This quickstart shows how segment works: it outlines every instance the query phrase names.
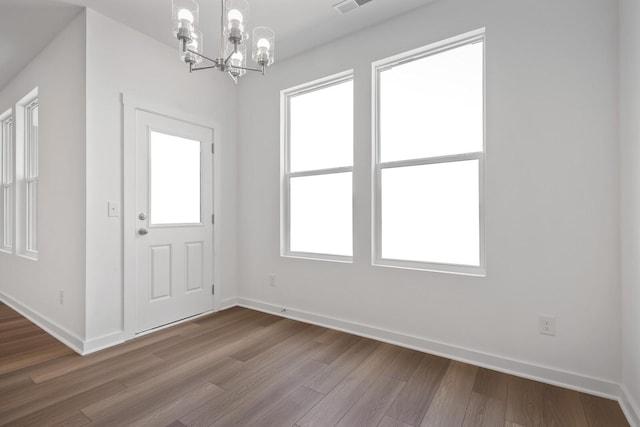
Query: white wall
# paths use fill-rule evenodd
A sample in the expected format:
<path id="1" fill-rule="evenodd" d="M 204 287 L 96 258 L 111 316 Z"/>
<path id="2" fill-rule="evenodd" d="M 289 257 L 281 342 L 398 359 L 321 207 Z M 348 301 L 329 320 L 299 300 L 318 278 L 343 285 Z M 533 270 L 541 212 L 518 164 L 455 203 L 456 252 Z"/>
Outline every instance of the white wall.
<path id="1" fill-rule="evenodd" d="M 628 391 L 628 397 L 635 406 L 636 417 L 640 417 L 640 231 L 640 2 L 636 0 L 620 0 L 620 144 L 621 166 L 621 199 L 622 276 L 623 325 L 622 345 L 623 383 Z"/>
<path id="2" fill-rule="evenodd" d="M 84 307 L 85 299 L 85 94 L 85 12 L 79 15 L 7 85 L 0 92 L 0 111 L 4 112 L 37 86 L 39 90 L 39 163 L 38 206 L 38 261 L 0 252 L 0 298 L 30 316 L 40 324 L 75 347 L 84 339 L 85 329 Z M 64 290 L 64 305 L 59 304 L 59 290 Z"/>
<path id="3" fill-rule="evenodd" d="M 207 122 L 214 121 L 220 125 L 215 130 L 217 153 L 222 159 L 220 204 L 222 211 L 216 225 L 221 237 L 223 250 L 216 254 L 220 258 L 218 275 L 223 279 L 216 286 L 218 303 L 236 296 L 236 149 L 235 145 L 236 111 L 236 90 L 229 78 L 221 73 L 212 71 L 189 74 L 179 59 L 177 51 L 95 12 L 88 9 L 87 16 L 87 277 L 87 341 L 104 340 L 103 345 L 116 341 L 123 330 L 123 218 L 107 217 L 107 201 L 123 202 L 123 111 L 121 95 L 133 96 L 148 103 L 164 106 L 171 112 L 178 111 L 188 118 L 202 118 Z"/>
<path id="4" fill-rule="evenodd" d="M 466 348 L 470 359 L 488 353 L 495 366 L 511 359 L 546 368 L 539 375 L 574 386 L 582 386 L 613 394 L 620 379 L 620 295 L 619 282 L 617 106 L 617 2 L 597 0 L 569 0 L 558 2 L 495 0 L 449 0 L 437 2 L 417 11 L 274 65 L 265 76 L 249 76 L 239 84 L 239 260 L 239 295 L 246 305 L 281 307 L 404 334 L 423 339 L 428 350 L 444 342 L 446 349 Z M 486 26 L 487 94 L 487 278 L 480 278 L 370 266 L 371 61 Z M 279 256 L 279 90 L 351 68 L 355 69 L 355 184 L 354 263 L 348 264 L 285 258 Z M 557 336 L 551 337 L 538 334 L 538 314 L 557 316 Z M 277 287 L 268 287 L 268 274 L 276 274 Z M 602 384 L 579 380 L 591 377 L 604 380 Z M 577 374 L 563 377 L 560 372 Z"/>

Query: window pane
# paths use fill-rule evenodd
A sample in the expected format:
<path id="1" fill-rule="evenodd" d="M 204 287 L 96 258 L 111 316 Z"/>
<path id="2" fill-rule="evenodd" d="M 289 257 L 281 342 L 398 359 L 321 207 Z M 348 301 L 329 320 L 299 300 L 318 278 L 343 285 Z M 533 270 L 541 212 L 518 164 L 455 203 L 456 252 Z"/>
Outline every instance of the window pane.
<path id="1" fill-rule="evenodd" d="M 348 81 L 341 83 L 291 97 L 289 110 L 290 135 L 289 156 L 291 172 L 349 166 L 353 165 L 353 81 Z"/>
<path id="2" fill-rule="evenodd" d="M 2 184 L 11 184 L 13 181 L 13 124 L 10 119 L 3 122 L 2 127 L 2 164 L 0 165 L 2 168 Z"/>
<path id="3" fill-rule="evenodd" d="M 380 72 L 380 126 L 381 158 L 382 162 L 482 151 L 483 147 L 483 43 L 466 45 L 396 66 L 390 69 Z"/>
<path id="4" fill-rule="evenodd" d="M 4 218 L 3 225 L 3 246 L 9 248 L 13 246 L 13 186 L 6 186 L 2 188 L 3 192 L 3 204 L 4 208 L 3 217 Z"/>
<path id="5" fill-rule="evenodd" d="M 290 183 L 290 251 L 348 256 L 352 256 L 352 173 L 343 173 L 291 178 Z"/>
<path id="6" fill-rule="evenodd" d="M 201 176 L 201 165 L 200 161 L 201 149 L 201 142 L 165 134 L 159 132 L 151 131 L 150 136 L 150 218 L 151 224 L 189 224 L 201 222 L 200 194 Z"/>
<path id="7" fill-rule="evenodd" d="M 381 177 L 382 259 L 388 259 L 479 266 L 479 160 L 465 161 L 383 169 Z"/>
<path id="8" fill-rule="evenodd" d="M 37 252 L 38 248 L 37 241 L 37 181 L 27 182 L 26 186 L 27 214 L 27 228 L 26 249 L 29 251 Z"/>
<path id="9" fill-rule="evenodd" d="M 27 138 L 26 149 L 27 153 L 26 156 L 27 162 L 26 164 L 27 170 L 26 174 L 28 178 L 34 178 L 38 176 L 38 132 L 39 128 L 38 123 L 38 107 L 37 100 L 26 109 L 26 132 Z"/>

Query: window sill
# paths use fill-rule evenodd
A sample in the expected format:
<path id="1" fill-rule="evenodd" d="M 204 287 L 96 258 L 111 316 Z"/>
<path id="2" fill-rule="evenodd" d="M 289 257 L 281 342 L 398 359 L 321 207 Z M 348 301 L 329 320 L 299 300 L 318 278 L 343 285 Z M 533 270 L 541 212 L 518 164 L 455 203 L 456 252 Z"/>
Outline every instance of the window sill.
<path id="1" fill-rule="evenodd" d="M 38 259 L 38 253 L 29 251 L 30 252 L 21 253 L 17 253 L 16 255 L 22 258 L 28 259 L 33 261 L 37 261 Z"/>
<path id="2" fill-rule="evenodd" d="M 486 269 L 483 267 L 461 265 L 428 263 L 406 261 L 382 259 L 377 259 L 371 264 L 375 267 L 383 267 L 410 270 L 458 275 L 476 277 L 486 277 Z"/>
<path id="3" fill-rule="evenodd" d="M 335 262 L 339 263 L 348 264 L 353 264 L 353 257 L 341 256 L 324 254 L 293 252 L 290 253 L 284 253 L 280 255 L 284 258 L 299 259 L 315 261 Z"/>

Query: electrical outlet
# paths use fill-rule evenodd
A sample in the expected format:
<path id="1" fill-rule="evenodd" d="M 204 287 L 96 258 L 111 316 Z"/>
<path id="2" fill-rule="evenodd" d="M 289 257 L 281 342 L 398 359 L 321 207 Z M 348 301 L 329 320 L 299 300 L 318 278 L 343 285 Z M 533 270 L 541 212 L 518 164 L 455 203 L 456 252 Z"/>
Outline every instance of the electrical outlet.
<path id="1" fill-rule="evenodd" d="M 551 316 L 545 316 L 541 315 L 539 318 L 539 333 L 541 334 L 555 336 L 556 330 L 555 317 Z"/>
<path id="2" fill-rule="evenodd" d="M 269 286 L 272 287 L 276 287 L 276 276 L 272 274 L 268 276 L 269 280 Z"/>
<path id="3" fill-rule="evenodd" d="M 64 305 L 64 290 L 60 290 L 59 293 L 59 303 L 60 305 Z"/>

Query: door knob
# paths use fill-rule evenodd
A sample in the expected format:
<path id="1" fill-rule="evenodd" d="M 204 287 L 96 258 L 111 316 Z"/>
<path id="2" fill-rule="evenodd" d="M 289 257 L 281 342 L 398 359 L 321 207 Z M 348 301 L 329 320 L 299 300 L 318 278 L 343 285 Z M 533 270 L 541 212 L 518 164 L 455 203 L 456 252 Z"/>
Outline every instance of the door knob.
<path id="1" fill-rule="evenodd" d="M 147 234 L 148 234 L 149 231 L 145 228 L 139 228 L 138 230 L 138 234 L 143 236 Z"/>
<path id="2" fill-rule="evenodd" d="M 138 217 L 140 220 L 144 220 L 146 219 L 146 215 L 144 213 L 140 213 L 138 216 Z"/>

